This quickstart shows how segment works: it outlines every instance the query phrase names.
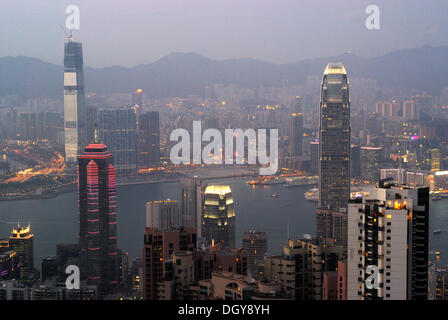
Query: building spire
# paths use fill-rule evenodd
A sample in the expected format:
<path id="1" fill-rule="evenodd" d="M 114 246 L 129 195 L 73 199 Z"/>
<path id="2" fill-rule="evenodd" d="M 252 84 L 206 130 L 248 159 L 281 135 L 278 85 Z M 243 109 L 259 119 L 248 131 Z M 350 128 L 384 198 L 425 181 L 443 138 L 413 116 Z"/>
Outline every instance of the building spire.
<path id="1" fill-rule="evenodd" d="M 94 127 L 94 141 L 92 141 L 96 144 L 100 143 L 99 142 L 98 135 L 98 124 L 99 123 L 95 122 Z"/>

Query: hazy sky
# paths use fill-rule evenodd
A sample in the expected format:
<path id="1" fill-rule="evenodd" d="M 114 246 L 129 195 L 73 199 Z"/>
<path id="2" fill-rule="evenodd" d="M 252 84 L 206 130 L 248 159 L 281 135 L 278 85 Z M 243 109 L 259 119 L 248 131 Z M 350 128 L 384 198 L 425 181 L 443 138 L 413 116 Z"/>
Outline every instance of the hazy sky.
<path id="1" fill-rule="evenodd" d="M 80 30 L 75 32 L 74 39 L 83 41 L 85 65 L 99 67 L 115 65 L 130 66 L 152 62 L 172 52 L 195 52 L 213 59 L 248 57 L 279 63 L 291 62 L 310 58 L 337 55 L 349 50 L 366 57 L 378 56 L 397 49 L 419 47 L 425 45 L 448 45 L 448 1 L 444 0 L 70 0 L 0 0 L 0 56 L 13 56 L 22 55 L 34 57 L 62 65 L 63 44 L 65 37 L 59 25 L 65 25 L 65 8 L 72 3 L 80 7 Z M 380 30 L 369 30 L 365 27 L 366 7 L 373 4 L 380 8 Z"/>

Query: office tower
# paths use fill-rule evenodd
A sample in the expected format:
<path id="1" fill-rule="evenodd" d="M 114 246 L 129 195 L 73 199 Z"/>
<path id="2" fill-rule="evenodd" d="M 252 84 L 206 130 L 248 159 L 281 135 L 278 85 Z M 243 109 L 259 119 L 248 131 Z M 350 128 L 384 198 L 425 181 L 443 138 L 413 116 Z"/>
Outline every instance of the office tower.
<path id="1" fill-rule="evenodd" d="M 361 175 L 361 150 L 360 146 L 356 145 L 351 145 L 351 155 L 350 159 L 351 165 L 351 171 L 350 173 L 352 178 L 359 178 Z"/>
<path id="2" fill-rule="evenodd" d="M 431 171 L 440 171 L 440 150 L 438 149 L 432 149 L 431 152 Z"/>
<path id="3" fill-rule="evenodd" d="M 131 105 L 133 107 L 137 106 L 139 107 L 143 107 L 143 91 L 142 89 L 138 89 L 132 94 L 132 98 Z"/>
<path id="4" fill-rule="evenodd" d="M 210 185 L 205 188 L 204 195 L 204 199 L 202 217 L 202 238 L 208 245 L 221 244 L 222 248 L 235 248 L 235 217 L 234 204 L 230 187 L 227 185 Z"/>
<path id="5" fill-rule="evenodd" d="M 44 282 L 48 279 L 55 277 L 58 275 L 58 270 L 59 264 L 58 260 L 56 256 L 48 256 L 42 259 L 41 268 L 41 281 Z"/>
<path id="6" fill-rule="evenodd" d="M 87 140 L 86 144 L 93 142 L 95 139 L 94 134 L 95 136 L 95 130 L 98 126 L 98 111 L 96 107 L 94 106 L 89 106 L 86 112 L 87 114 L 86 118 L 88 119 L 86 120 L 87 126 Z"/>
<path id="7" fill-rule="evenodd" d="M 177 200 L 172 200 L 168 199 L 163 201 L 151 201 L 146 203 L 146 227 L 152 227 L 164 230 L 172 228 L 176 228 L 181 226 L 181 219 L 179 207 Z"/>
<path id="8" fill-rule="evenodd" d="M 345 254 L 347 250 L 347 215 L 345 212 L 335 211 L 330 210 L 321 208 L 316 210 L 317 233 L 317 237 L 327 242 L 333 242 L 336 244 L 341 245 L 344 249 Z"/>
<path id="9" fill-rule="evenodd" d="M 20 279 L 23 280 L 27 279 L 31 274 L 34 267 L 34 246 L 33 244 L 34 240 L 34 236 L 31 232 L 31 226 L 23 227 L 18 224 L 17 228 L 13 228 L 9 241 L 11 250 L 16 252 L 17 256 L 16 258 L 19 266 L 20 272 Z"/>
<path id="10" fill-rule="evenodd" d="M 248 256 L 248 270 L 250 274 L 255 275 L 257 274 L 257 265 L 263 262 L 266 254 L 267 254 L 267 236 L 265 232 L 251 230 L 243 233 L 242 239 L 242 248 L 247 252 Z"/>
<path id="11" fill-rule="evenodd" d="M 289 120 L 290 121 L 289 126 L 289 155 L 292 157 L 297 157 L 302 155 L 303 143 L 303 115 L 300 113 L 292 113 Z"/>
<path id="12" fill-rule="evenodd" d="M 79 210 L 79 248 L 81 279 L 87 280 L 87 284 L 97 286 L 100 297 L 113 292 L 118 284 L 117 257 L 117 240 L 116 195 L 116 171 L 113 165 L 113 157 L 104 144 L 96 141 L 87 146 L 84 153 L 79 156 L 78 175 Z"/>
<path id="13" fill-rule="evenodd" d="M 140 114 L 138 121 L 138 127 L 137 158 L 137 164 L 138 168 L 142 169 L 150 167 L 159 165 L 160 161 L 160 140 L 159 117 L 159 112 L 150 112 L 148 113 Z"/>
<path id="14" fill-rule="evenodd" d="M 317 141 L 313 141 L 311 142 L 310 143 L 311 163 L 311 173 L 314 174 L 318 174 L 319 154 L 319 142 Z"/>
<path id="15" fill-rule="evenodd" d="M 382 147 L 361 147 L 360 152 L 360 164 L 361 174 L 362 178 L 371 182 L 375 182 L 379 180 L 380 176 L 380 166 Z"/>
<path id="16" fill-rule="evenodd" d="M 86 114 L 84 84 L 82 43 L 72 41 L 72 38 L 69 38 L 67 43 L 65 43 L 64 54 L 64 113 L 65 147 L 65 157 L 66 163 L 70 166 L 76 166 L 77 157 L 80 153 L 81 149 L 85 146 L 87 142 Z"/>
<path id="17" fill-rule="evenodd" d="M 428 285 L 428 247 L 429 207 L 429 187 L 413 187 L 380 181 L 378 188 L 369 187 L 369 193 L 360 200 L 350 202 L 348 213 L 348 246 L 347 281 L 348 299 L 358 299 L 373 300 L 377 299 L 392 300 L 404 300 L 427 299 Z M 371 275 L 366 270 L 369 265 L 379 273 L 377 287 L 367 288 L 366 281 Z"/>
<path id="18" fill-rule="evenodd" d="M 350 106 L 348 80 L 344 66 L 339 63 L 329 63 L 325 70 L 322 83 L 319 124 L 319 194 L 318 208 L 323 208 L 337 210 L 346 210 L 348 201 L 350 196 Z"/>
<path id="19" fill-rule="evenodd" d="M 199 240 L 201 238 L 202 212 L 202 201 L 203 203 L 202 187 L 200 179 L 196 175 L 194 178 L 190 178 L 181 180 L 181 208 L 182 222 L 183 226 L 188 227 L 194 227 L 197 231 L 197 236 Z"/>
<path id="20" fill-rule="evenodd" d="M 143 266 L 143 296 L 145 300 L 156 300 L 158 296 L 158 283 L 163 280 L 164 273 L 163 266 L 163 262 L 174 254 L 174 252 L 181 251 L 193 251 L 196 247 L 196 233 L 194 228 L 190 228 L 185 228 L 174 229 L 162 231 L 156 228 L 145 228 L 144 233 L 144 245 L 142 258 Z"/>
<path id="21" fill-rule="evenodd" d="M 283 291 L 297 300 L 322 300 L 323 272 L 337 271 L 338 263 L 342 254 L 343 248 L 333 243 L 327 243 L 314 239 L 299 239 L 297 240 L 288 240 L 287 244 L 283 249 L 283 255 L 265 258 L 264 271 L 264 275 L 268 281 L 280 280 Z"/>
<path id="22" fill-rule="evenodd" d="M 98 112 L 98 120 L 99 136 L 102 141 L 108 146 L 109 150 L 113 155 L 115 167 L 119 173 L 130 173 L 136 169 L 136 116 L 134 108 L 124 108 L 122 109 L 103 109 Z"/>

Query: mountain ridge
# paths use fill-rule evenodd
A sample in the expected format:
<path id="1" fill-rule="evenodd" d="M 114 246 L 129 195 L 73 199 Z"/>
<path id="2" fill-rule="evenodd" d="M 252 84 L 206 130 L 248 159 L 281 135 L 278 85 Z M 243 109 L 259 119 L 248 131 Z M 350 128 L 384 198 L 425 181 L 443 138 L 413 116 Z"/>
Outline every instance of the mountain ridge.
<path id="1" fill-rule="evenodd" d="M 305 83 L 307 75 L 321 75 L 327 63 L 331 61 L 340 61 L 345 65 L 349 76 L 376 79 L 381 86 L 399 86 L 423 91 L 433 94 L 439 93 L 443 88 L 448 87 L 448 65 L 444 62 L 448 56 L 448 46 L 425 46 L 421 48 L 396 50 L 380 57 L 366 58 L 350 53 L 345 53 L 334 57 L 309 59 L 296 62 L 281 64 L 266 62 L 251 58 L 236 58 L 220 60 L 213 60 L 193 52 L 173 52 L 149 64 L 143 64 L 132 67 L 112 66 L 100 68 L 85 67 L 85 75 L 86 91 L 104 94 L 123 92 L 132 92 L 137 88 L 142 88 L 150 97 L 157 98 L 202 94 L 204 86 L 218 83 L 225 84 L 233 84 L 252 89 L 262 86 L 276 86 L 286 81 L 292 85 Z M 41 96 L 62 96 L 63 88 L 63 67 L 31 57 L 0 57 L 0 96 L 17 95 L 26 97 Z"/>

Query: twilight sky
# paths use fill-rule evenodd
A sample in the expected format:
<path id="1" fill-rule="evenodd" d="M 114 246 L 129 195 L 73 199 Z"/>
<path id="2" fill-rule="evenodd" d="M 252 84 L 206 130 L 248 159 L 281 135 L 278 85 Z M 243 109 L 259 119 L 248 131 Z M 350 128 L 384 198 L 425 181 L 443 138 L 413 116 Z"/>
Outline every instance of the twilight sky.
<path id="1" fill-rule="evenodd" d="M 114 65 L 131 66 L 152 62 L 172 52 L 195 52 L 213 59 L 249 57 L 276 63 L 292 62 L 310 58 L 337 55 L 349 50 L 361 56 L 370 57 L 378 56 L 397 49 L 420 47 L 424 45 L 448 45 L 448 1 L 442 0 L 216 0 L 0 0 L 0 57 L 21 55 L 39 58 L 45 61 L 62 64 L 64 34 L 60 27 L 65 25 L 65 8 L 72 3 L 80 8 L 80 30 L 75 32 L 74 38 L 83 42 L 85 64 L 94 68 Z M 369 30 L 365 27 L 366 7 L 373 4 L 380 8 L 380 30 Z"/>

